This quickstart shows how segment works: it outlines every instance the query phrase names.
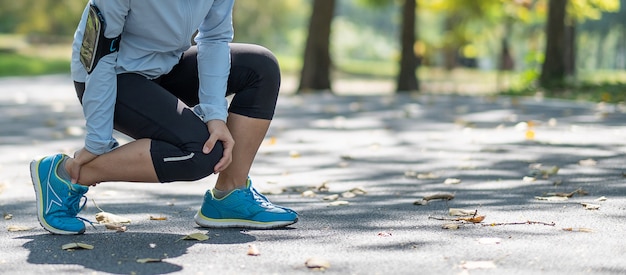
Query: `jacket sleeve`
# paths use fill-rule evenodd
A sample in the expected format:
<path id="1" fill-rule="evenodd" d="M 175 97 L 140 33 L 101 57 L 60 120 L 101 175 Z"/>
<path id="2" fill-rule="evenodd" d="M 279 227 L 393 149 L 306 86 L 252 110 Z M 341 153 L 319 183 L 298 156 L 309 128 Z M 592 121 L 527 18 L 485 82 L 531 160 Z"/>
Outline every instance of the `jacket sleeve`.
<path id="1" fill-rule="evenodd" d="M 227 83 L 230 70 L 230 51 L 229 44 L 232 40 L 234 31 L 233 32 L 232 18 L 233 0 L 216 0 L 198 30 L 198 34 L 195 39 L 198 47 L 198 51 L 199 97 L 199 104 L 194 107 L 194 110 L 205 123 L 211 120 L 219 120 L 226 121 L 227 115 L 227 101 L 225 97 L 227 88 Z"/>
<path id="2" fill-rule="evenodd" d="M 117 147 L 118 143 L 112 136 L 113 130 L 113 117 L 117 92 L 117 78 L 115 70 L 118 52 L 114 52 L 101 58 L 94 70 L 86 78 L 86 85 L 85 92 L 83 96 L 83 110 L 86 121 L 86 132 L 85 149 L 92 153 L 99 155 L 106 153 Z M 110 38 L 117 37 L 122 33 L 129 7 L 129 0 L 122 1 L 98 0 L 91 0 L 89 4 L 95 4 L 100 10 L 104 18 L 106 24 L 105 33 L 105 37 Z"/>

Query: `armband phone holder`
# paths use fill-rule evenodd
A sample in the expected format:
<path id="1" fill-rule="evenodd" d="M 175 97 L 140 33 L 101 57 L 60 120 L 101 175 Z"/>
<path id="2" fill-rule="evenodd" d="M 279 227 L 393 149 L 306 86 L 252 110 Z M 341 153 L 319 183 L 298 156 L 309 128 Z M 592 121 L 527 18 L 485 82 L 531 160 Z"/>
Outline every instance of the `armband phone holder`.
<path id="1" fill-rule="evenodd" d="M 94 5 L 90 5 L 83 36 L 80 52 L 80 60 L 89 75 L 94 70 L 98 62 L 102 57 L 114 52 L 118 51 L 121 35 L 114 38 L 106 38 L 104 34 L 106 27 L 106 23 L 102 14 L 98 8 Z"/>

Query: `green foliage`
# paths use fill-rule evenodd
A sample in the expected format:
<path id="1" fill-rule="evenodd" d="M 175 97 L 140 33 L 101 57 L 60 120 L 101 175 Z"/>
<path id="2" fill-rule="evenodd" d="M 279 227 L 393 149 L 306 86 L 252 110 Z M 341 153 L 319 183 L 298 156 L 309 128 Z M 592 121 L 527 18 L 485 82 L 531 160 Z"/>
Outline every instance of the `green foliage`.
<path id="1" fill-rule="evenodd" d="M 70 69 L 70 62 L 67 60 L 50 60 L 10 53 L 0 53 L 0 76 L 15 76 L 38 75 L 43 74 L 68 73 Z"/>
<path id="2" fill-rule="evenodd" d="M 288 1 L 235 1 L 235 6 L 233 16 L 235 35 L 234 41 L 251 43 L 263 45 L 272 48 L 273 51 L 284 53 L 299 54 L 306 38 L 306 24 L 308 23 L 309 7 L 305 0 L 290 0 Z"/>

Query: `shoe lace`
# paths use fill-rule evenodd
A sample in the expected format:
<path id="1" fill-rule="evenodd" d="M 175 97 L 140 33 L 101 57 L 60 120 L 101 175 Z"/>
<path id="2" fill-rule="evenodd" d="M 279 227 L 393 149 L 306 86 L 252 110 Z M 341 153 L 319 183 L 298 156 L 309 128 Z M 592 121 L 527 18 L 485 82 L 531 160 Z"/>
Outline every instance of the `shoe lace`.
<path id="1" fill-rule="evenodd" d="M 79 217 L 78 214 L 85 207 L 88 200 L 86 196 L 82 194 L 80 195 L 70 195 L 65 202 L 65 205 L 69 211 L 67 212 L 76 218 L 88 223 L 95 229 L 97 229 L 94 224 L 95 223 L 83 217 Z"/>
<path id="2" fill-rule="evenodd" d="M 268 208 L 270 207 L 274 207 L 274 205 L 263 195 L 259 192 L 253 187 L 250 187 L 250 189 L 253 199 L 261 204 L 261 206 Z"/>

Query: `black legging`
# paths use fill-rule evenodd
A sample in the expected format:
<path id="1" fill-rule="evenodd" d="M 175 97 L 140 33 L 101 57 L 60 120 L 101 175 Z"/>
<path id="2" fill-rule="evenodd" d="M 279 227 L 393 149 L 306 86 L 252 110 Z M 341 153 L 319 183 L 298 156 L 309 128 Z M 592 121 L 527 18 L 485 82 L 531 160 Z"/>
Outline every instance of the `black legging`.
<path id="1" fill-rule="evenodd" d="M 223 150 L 222 143 L 218 142 L 210 154 L 203 154 L 202 148 L 209 136 L 207 127 L 188 107 L 199 103 L 198 93 L 199 85 L 197 63 L 197 48 L 191 46 L 171 72 L 154 80 L 150 80 L 138 74 L 131 73 L 119 74 L 117 78 L 117 96 L 114 117 L 114 128 L 119 131 L 135 139 L 146 138 L 152 139 L 150 151 L 155 170 L 160 182 L 199 180 L 211 174 L 214 167 L 222 156 Z M 225 96 L 234 94 L 229 108 L 229 112 L 249 117 L 271 120 L 274 114 L 280 83 L 280 73 L 277 61 L 270 51 L 259 45 L 231 43 L 231 68 Z M 76 91 L 81 103 L 86 84 L 75 82 Z"/>

